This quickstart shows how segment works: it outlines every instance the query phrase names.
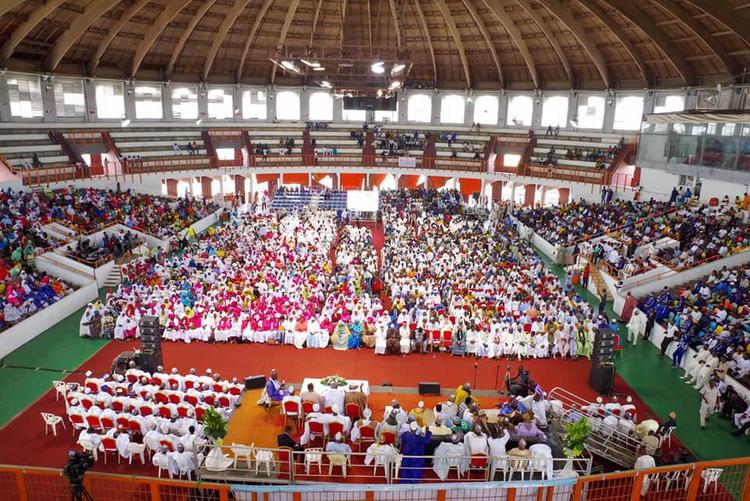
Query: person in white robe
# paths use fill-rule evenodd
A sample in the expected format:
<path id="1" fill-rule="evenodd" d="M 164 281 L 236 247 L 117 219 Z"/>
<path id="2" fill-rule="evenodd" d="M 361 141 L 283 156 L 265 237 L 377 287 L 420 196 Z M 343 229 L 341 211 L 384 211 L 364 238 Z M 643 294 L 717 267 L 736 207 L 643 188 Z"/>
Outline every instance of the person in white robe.
<path id="1" fill-rule="evenodd" d="M 94 316 L 94 311 L 93 304 L 89 304 L 86 309 L 82 316 L 80 323 L 79 330 L 79 337 L 90 337 L 91 335 L 90 325 L 92 320 Z"/>
<path id="2" fill-rule="evenodd" d="M 510 434 L 504 425 L 502 429 L 502 434 L 494 434 L 487 439 L 489 454 L 493 470 L 504 469 L 507 455 L 506 446 L 510 438 Z"/>
<path id="3" fill-rule="evenodd" d="M 130 457 L 131 452 L 128 446 L 130 443 L 130 437 L 128 433 L 124 431 L 122 427 L 118 427 L 118 431 L 115 435 L 115 440 L 118 452 L 122 458 L 127 459 Z"/>
<path id="4" fill-rule="evenodd" d="M 469 327 L 466 332 L 466 354 L 471 355 L 478 356 L 478 336 L 476 331 L 473 327 Z"/>
<path id="5" fill-rule="evenodd" d="M 384 355 L 386 351 L 387 341 L 387 334 L 386 325 L 381 322 L 379 322 L 376 327 L 375 338 L 375 353 L 377 354 Z"/>
<path id="6" fill-rule="evenodd" d="M 172 453 L 172 458 L 174 461 L 178 471 L 179 475 L 186 475 L 189 480 L 195 471 L 196 467 L 194 457 L 194 455 L 186 449 L 182 443 L 177 444 L 177 450 Z"/>
<path id="7" fill-rule="evenodd" d="M 469 460 L 465 455 L 465 448 L 464 444 L 460 443 L 458 435 L 451 435 L 451 442 L 442 442 L 435 450 L 433 458 L 433 470 L 438 477 L 444 481 L 448 476 L 449 469 L 458 467 L 461 476 L 468 470 Z"/>
<path id="8" fill-rule="evenodd" d="M 399 454 L 397 449 L 392 445 L 383 443 L 384 438 L 380 437 L 377 442 L 373 443 L 368 447 L 364 461 L 364 464 L 369 466 L 374 463 L 375 466 L 384 466 L 384 470 L 387 470 L 390 466 L 390 464 L 397 460 Z"/>
<path id="9" fill-rule="evenodd" d="M 115 340 L 123 340 L 124 338 L 125 329 L 127 324 L 128 318 L 125 312 L 123 310 L 118 316 L 115 322 L 115 324 L 113 336 Z"/>
<path id="10" fill-rule="evenodd" d="M 482 431 L 481 427 L 477 425 L 474 429 L 466 434 L 464 438 L 465 454 L 466 456 L 470 456 L 474 454 L 481 454 L 488 455 L 489 447 L 487 441 L 487 436 Z"/>
<path id="11" fill-rule="evenodd" d="M 405 322 L 399 327 L 400 341 L 400 352 L 403 354 L 409 354 L 411 345 L 410 332 L 407 321 Z"/>
<path id="12" fill-rule="evenodd" d="M 175 475 L 179 475 L 179 469 L 170 452 L 169 453 L 167 447 L 160 447 L 157 453 L 153 454 L 152 463 L 155 467 L 165 469 L 168 471 L 170 479 Z M 229 460 L 230 464 L 233 461 Z"/>

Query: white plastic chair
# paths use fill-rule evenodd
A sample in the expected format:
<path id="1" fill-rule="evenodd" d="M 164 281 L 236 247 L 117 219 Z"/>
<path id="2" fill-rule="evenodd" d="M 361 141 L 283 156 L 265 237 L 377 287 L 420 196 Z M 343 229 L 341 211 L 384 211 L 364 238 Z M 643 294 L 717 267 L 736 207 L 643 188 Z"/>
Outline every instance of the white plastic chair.
<path id="1" fill-rule="evenodd" d="M 342 475 L 345 479 L 347 476 L 347 470 L 348 456 L 345 454 L 331 453 L 333 454 L 328 454 L 329 464 L 329 476 L 331 476 L 334 467 L 337 466 L 341 468 L 342 471 Z"/>
<path id="2" fill-rule="evenodd" d="M 249 446 L 242 444 L 238 444 L 233 442 L 230 448 L 234 456 L 233 463 L 233 467 L 235 470 L 237 466 L 237 462 L 239 458 L 245 458 L 247 465 L 248 470 L 251 469 L 252 456 L 254 449 L 254 444 Z"/>
<path id="3" fill-rule="evenodd" d="M 459 480 L 462 478 L 461 465 L 463 458 L 462 454 L 447 454 L 445 458 L 446 462 L 448 466 L 447 474 L 450 474 L 451 469 L 455 468 Z"/>
<path id="4" fill-rule="evenodd" d="M 272 451 L 263 449 L 258 449 L 254 451 L 255 459 L 255 472 L 256 476 L 258 475 L 261 465 L 265 466 L 266 473 L 270 478 L 271 472 L 271 465 L 274 459 Z"/>
<path id="5" fill-rule="evenodd" d="M 507 481 L 509 470 L 509 463 L 506 456 L 491 457 L 490 481 L 494 481 L 497 471 L 502 471 L 502 477 L 503 481 Z"/>
<path id="6" fill-rule="evenodd" d="M 311 465 L 317 464 L 318 468 L 319 475 L 322 474 L 322 464 L 323 448 L 309 448 L 304 451 L 305 472 L 306 476 L 310 474 Z"/>
<path id="7" fill-rule="evenodd" d="M 56 401 L 58 401 L 60 396 L 62 396 L 64 400 L 66 399 L 68 388 L 67 384 L 63 381 L 53 381 L 52 383 L 54 388 L 56 391 Z"/>
<path id="8" fill-rule="evenodd" d="M 144 456 L 146 445 L 142 443 L 142 444 L 130 442 L 127 446 L 129 453 L 129 464 L 132 464 L 132 460 L 134 455 L 139 456 L 142 464 L 145 464 L 145 460 Z"/>
<path id="9" fill-rule="evenodd" d="M 713 483 L 714 487 L 714 492 L 716 493 L 718 489 L 718 481 L 720 477 L 724 470 L 723 468 L 707 468 L 701 472 L 701 477 L 703 480 L 703 493 L 706 493 L 711 483 Z"/>
<path id="10" fill-rule="evenodd" d="M 98 461 L 98 447 L 94 444 L 87 440 L 82 441 L 79 436 L 79 440 L 77 442 L 82 448 L 86 452 L 91 453 L 94 461 Z"/>
<path id="11" fill-rule="evenodd" d="M 49 413 L 41 412 L 41 415 L 44 421 L 45 425 L 45 435 L 48 435 L 49 428 L 52 428 L 54 436 L 57 436 L 56 432 L 56 428 L 57 424 L 62 424 L 63 428 L 65 428 L 65 424 L 63 418 L 59 416 Z"/>
<path id="12" fill-rule="evenodd" d="M 676 430 L 676 426 L 672 426 L 674 427 L 669 427 L 664 435 L 662 435 L 659 442 L 659 443 L 660 448 L 665 441 L 666 441 L 669 447 L 671 447 L 671 437 L 675 430 Z"/>

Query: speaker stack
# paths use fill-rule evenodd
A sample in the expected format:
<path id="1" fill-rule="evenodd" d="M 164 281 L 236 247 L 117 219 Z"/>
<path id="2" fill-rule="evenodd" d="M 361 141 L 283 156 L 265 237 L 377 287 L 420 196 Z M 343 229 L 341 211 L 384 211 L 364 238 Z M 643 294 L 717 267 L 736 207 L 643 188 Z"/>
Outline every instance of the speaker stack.
<path id="1" fill-rule="evenodd" d="M 161 349 L 161 339 L 164 329 L 159 323 L 159 318 L 154 316 L 143 316 L 140 322 L 141 344 L 141 353 L 139 359 L 139 363 L 140 369 L 151 373 L 155 372 L 158 366 L 163 366 L 163 361 Z"/>
<path id="2" fill-rule="evenodd" d="M 612 329 L 606 328 L 599 328 L 597 330 L 592 352 L 589 385 L 600 394 L 609 395 L 612 391 L 614 384 L 615 369 L 614 362 L 614 346 L 616 333 Z"/>

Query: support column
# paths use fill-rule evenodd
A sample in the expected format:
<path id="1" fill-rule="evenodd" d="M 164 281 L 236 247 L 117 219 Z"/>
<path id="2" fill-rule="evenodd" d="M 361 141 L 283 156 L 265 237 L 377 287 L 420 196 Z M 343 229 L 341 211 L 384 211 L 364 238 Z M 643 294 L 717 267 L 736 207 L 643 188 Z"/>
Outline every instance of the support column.
<path id="1" fill-rule="evenodd" d="M 492 185 L 492 201 L 496 203 L 500 202 L 502 199 L 502 192 L 504 185 L 504 181 L 495 181 Z"/>
<path id="2" fill-rule="evenodd" d="M 560 188 L 558 189 L 559 193 L 559 204 L 560 206 L 565 205 L 569 202 L 570 194 L 570 188 Z"/>
<path id="3" fill-rule="evenodd" d="M 201 179 L 201 194 L 204 199 L 212 199 L 212 177 L 202 176 Z"/>
<path id="4" fill-rule="evenodd" d="M 176 179 L 167 179 L 165 180 L 167 191 L 167 195 L 173 197 L 177 197 L 179 196 L 178 191 L 178 180 Z"/>
<path id="5" fill-rule="evenodd" d="M 534 200 L 537 187 L 535 184 L 527 184 L 525 186 L 524 207 L 534 207 Z"/>

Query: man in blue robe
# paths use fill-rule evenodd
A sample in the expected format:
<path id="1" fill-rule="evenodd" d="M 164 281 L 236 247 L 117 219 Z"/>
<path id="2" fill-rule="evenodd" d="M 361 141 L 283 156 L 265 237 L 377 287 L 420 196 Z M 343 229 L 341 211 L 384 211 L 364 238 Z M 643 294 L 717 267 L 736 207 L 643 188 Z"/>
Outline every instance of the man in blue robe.
<path id="1" fill-rule="evenodd" d="M 400 438 L 401 452 L 404 457 L 401 464 L 401 484 L 417 483 L 423 478 L 425 462 L 423 457 L 412 457 L 415 456 L 424 456 L 426 446 L 431 443 L 432 434 L 427 426 L 424 427 L 423 435 L 418 434 L 418 426 L 416 422 L 410 423 L 410 430 L 401 434 Z"/>

